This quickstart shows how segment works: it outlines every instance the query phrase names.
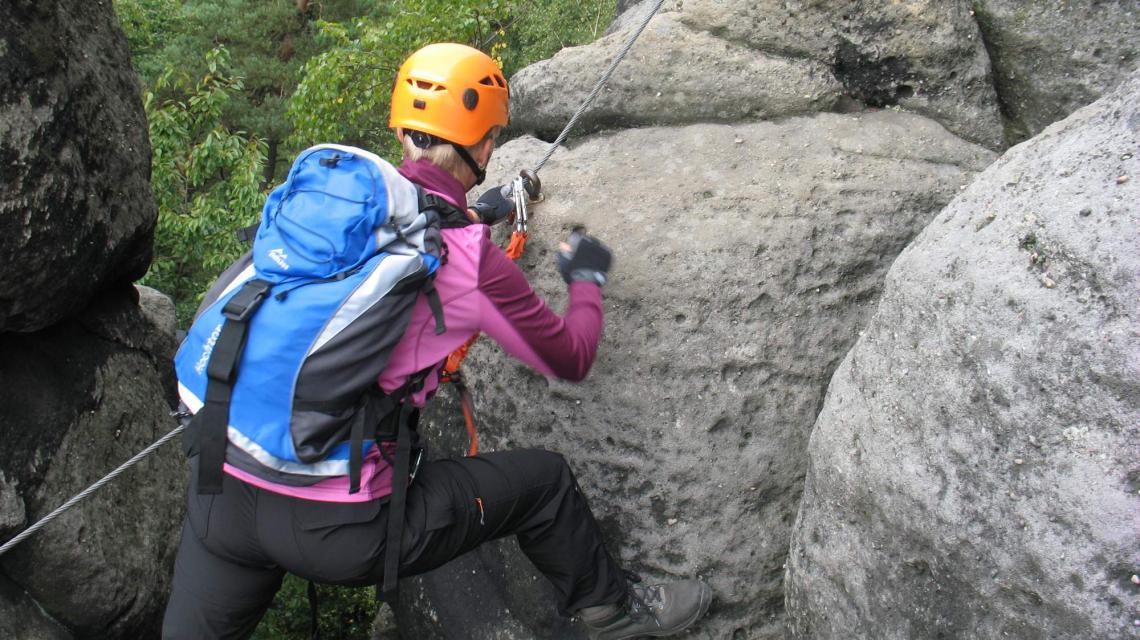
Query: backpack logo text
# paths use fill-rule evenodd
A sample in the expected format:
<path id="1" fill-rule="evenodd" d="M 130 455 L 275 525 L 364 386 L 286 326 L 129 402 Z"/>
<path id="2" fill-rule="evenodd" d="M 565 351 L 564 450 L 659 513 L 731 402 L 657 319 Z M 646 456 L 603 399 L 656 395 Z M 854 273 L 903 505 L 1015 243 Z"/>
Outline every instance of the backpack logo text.
<path id="1" fill-rule="evenodd" d="M 276 248 L 269 251 L 267 255 L 271 259 L 283 269 L 288 270 L 290 265 L 286 262 L 288 257 L 282 248 Z"/>

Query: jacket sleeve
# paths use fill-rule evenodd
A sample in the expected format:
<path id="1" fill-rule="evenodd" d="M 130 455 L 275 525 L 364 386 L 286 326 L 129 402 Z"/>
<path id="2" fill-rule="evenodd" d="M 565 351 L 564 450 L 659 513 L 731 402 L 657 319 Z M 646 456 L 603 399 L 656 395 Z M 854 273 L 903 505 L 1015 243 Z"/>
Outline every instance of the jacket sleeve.
<path id="1" fill-rule="evenodd" d="M 603 313 L 600 287 L 593 283 L 577 282 L 570 285 L 568 309 L 563 316 L 556 315 L 534 291 L 522 272 L 488 236 L 482 246 L 479 271 L 480 315 L 480 329 L 501 345 L 508 353 L 547 375 L 572 381 L 580 381 L 587 375 L 594 361 L 603 325 Z"/>

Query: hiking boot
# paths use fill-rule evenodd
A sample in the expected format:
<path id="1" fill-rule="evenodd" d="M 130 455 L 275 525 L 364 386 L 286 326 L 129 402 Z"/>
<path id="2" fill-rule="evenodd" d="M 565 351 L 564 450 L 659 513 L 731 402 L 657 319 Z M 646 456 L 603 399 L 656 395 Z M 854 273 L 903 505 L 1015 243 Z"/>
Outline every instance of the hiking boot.
<path id="1" fill-rule="evenodd" d="M 668 636 L 683 630 L 698 620 L 707 610 L 712 600 L 712 591 L 710 585 L 698 580 L 686 580 L 667 584 L 647 586 L 632 586 L 625 602 L 584 608 L 577 613 L 585 625 L 591 640 L 623 640 L 645 636 L 656 637 Z"/>

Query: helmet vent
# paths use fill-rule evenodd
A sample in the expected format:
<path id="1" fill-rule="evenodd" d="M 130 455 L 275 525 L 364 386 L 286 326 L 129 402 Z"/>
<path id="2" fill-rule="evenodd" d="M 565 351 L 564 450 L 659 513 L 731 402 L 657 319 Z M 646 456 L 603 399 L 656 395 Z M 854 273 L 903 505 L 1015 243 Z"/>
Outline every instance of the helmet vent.
<path id="1" fill-rule="evenodd" d="M 409 78 L 407 83 L 419 89 L 431 91 L 441 91 L 445 90 L 445 87 L 434 83 L 422 80 L 414 80 Z"/>
<path id="2" fill-rule="evenodd" d="M 490 76 L 487 76 L 480 80 L 479 83 L 486 86 L 494 86 L 494 82 Z"/>
<path id="3" fill-rule="evenodd" d="M 507 85 L 505 80 L 502 76 L 496 75 L 495 80 L 499 87 L 506 88 Z"/>

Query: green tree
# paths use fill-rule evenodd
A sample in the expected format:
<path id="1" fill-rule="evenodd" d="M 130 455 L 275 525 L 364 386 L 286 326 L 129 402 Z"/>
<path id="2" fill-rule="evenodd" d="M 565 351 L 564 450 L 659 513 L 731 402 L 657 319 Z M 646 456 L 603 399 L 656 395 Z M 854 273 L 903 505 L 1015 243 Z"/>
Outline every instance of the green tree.
<path id="1" fill-rule="evenodd" d="M 233 94 L 242 91 L 241 79 L 231 74 L 226 49 L 218 47 L 205 54 L 207 74 L 196 82 L 170 68 L 157 78 L 154 91 L 144 95 L 152 149 L 152 186 L 159 209 L 154 261 L 143 282 L 173 297 L 183 324 L 190 317 L 212 279 L 240 254 L 242 249 L 233 232 L 258 220 L 263 198 L 259 181 L 266 154 L 264 142 L 227 129 L 221 120 L 224 107 Z M 157 91 L 174 96 L 159 100 Z"/>
<path id="2" fill-rule="evenodd" d="M 166 42 L 184 30 L 180 16 L 178 0 L 115 0 L 114 7 L 127 38 L 131 54 L 132 64 L 135 70 L 148 86 L 161 75 L 166 66 L 158 54 Z M 204 49 L 198 52 L 197 57 L 201 58 Z"/>
<path id="3" fill-rule="evenodd" d="M 291 124 L 285 113 L 285 101 L 294 92 L 301 66 L 320 49 L 315 37 L 319 20 L 347 20 L 372 14 L 374 3 L 363 0 L 193 0 L 115 0 L 115 6 L 131 46 L 133 63 L 145 86 L 161 99 L 172 98 L 171 87 L 159 87 L 157 82 L 167 68 L 175 68 L 196 77 L 207 74 L 202 54 L 218 45 L 230 51 L 232 74 L 243 79 L 243 90 L 231 92 L 222 113 L 222 121 L 229 130 L 242 130 L 266 142 L 268 154 L 262 186 L 268 186 L 284 172 L 294 149 L 281 149 L 281 143 L 291 135 Z"/>

